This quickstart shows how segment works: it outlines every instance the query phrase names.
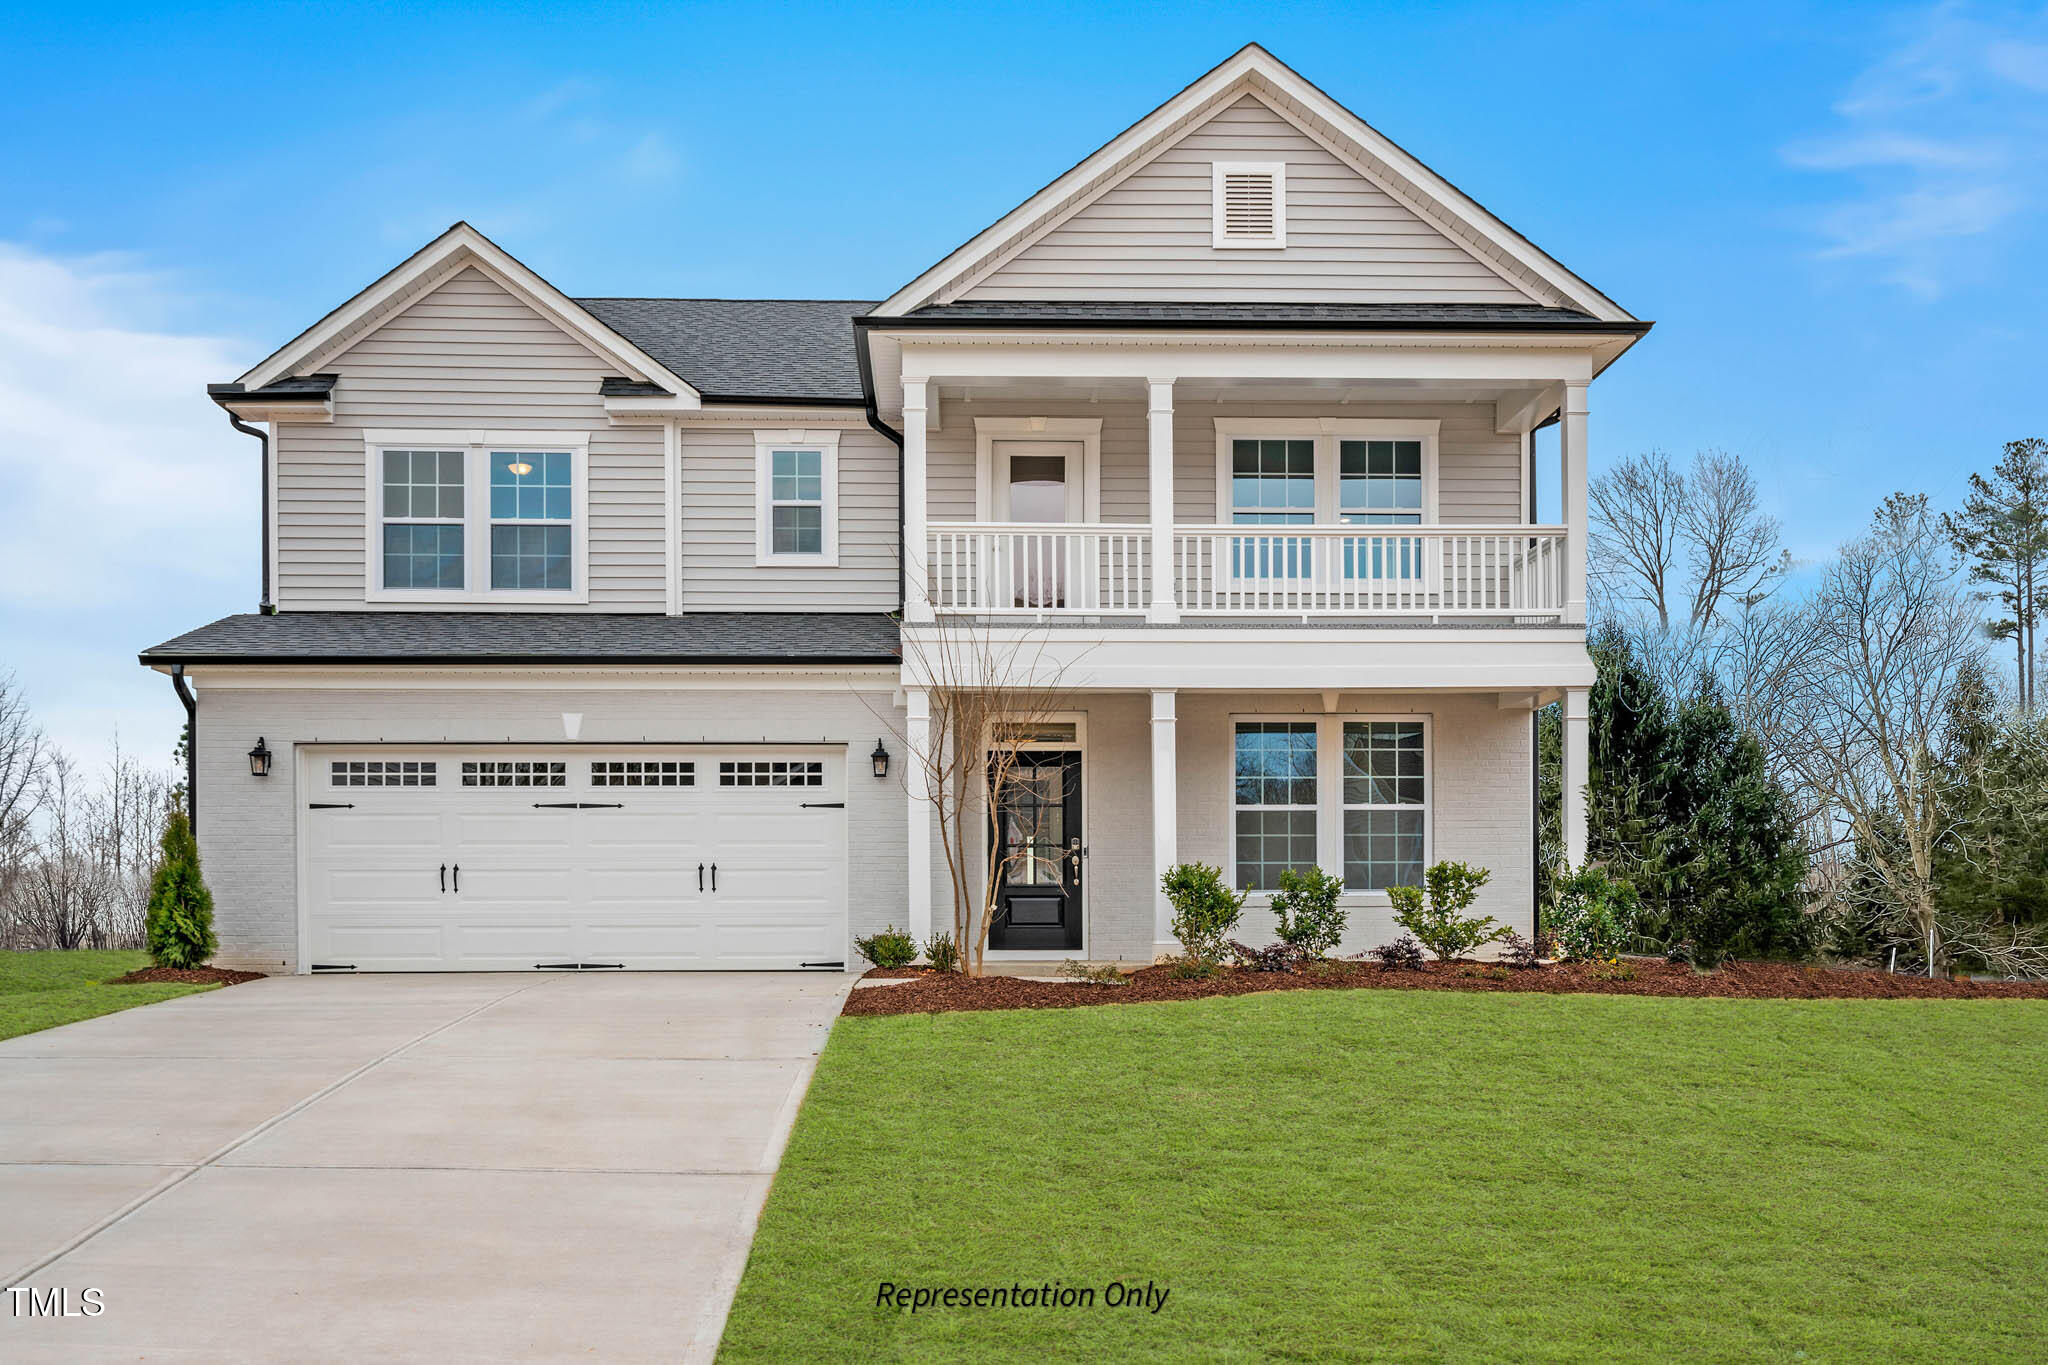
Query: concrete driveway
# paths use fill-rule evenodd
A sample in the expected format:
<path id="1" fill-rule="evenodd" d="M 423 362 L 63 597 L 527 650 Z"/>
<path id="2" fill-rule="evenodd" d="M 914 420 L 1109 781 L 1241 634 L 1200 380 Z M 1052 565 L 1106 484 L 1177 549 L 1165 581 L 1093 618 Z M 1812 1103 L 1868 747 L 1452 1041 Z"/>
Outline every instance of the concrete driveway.
<path id="1" fill-rule="evenodd" d="M 0 1304 L 0 1359 L 25 1360 L 710 1359 L 771 1178 L 850 976 L 569 973 L 273 978 L 0 1042 L 0 1267 L 1 1285 L 65 1290 L 75 1317 L 33 1317 L 18 1293 Z M 84 1316 L 85 1290 L 97 1289 L 103 1311 Z"/>

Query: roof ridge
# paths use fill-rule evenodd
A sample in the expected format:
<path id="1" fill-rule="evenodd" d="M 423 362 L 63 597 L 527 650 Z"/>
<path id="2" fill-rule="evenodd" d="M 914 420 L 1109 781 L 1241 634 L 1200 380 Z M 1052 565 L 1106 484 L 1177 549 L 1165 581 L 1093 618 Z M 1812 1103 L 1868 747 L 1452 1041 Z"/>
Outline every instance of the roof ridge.
<path id="1" fill-rule="evenodd" d="M 842 298 L 798 298 L 698 296 L 606 295 L 602 296 L 576 296 L 576 302 L 624 302 L 629 301 L 684 302 L 820 303 L 873 305 L 879 300 Z"/>

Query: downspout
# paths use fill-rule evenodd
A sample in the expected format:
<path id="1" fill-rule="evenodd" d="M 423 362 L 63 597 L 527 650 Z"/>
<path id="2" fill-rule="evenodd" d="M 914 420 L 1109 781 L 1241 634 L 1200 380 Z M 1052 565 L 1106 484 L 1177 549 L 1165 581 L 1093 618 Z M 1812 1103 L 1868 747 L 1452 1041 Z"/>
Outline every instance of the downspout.
<path id="1" fill-rule="evenodd" d="M 170 675 L 176 692 L 187 714 L 186 759 L 186 792 L 189 823 L 196 839 L 197 827 L 196 757 L 197 747 L 197 711 L 196 700 L 186 680 L 184 663 L 173 664 Z"/>
<path id="2" fill-rule="evenodd" d="M 898 520 L 898 615 L 907 608 L 907 578 L 904 539 L 905 521 L 904 517 L 905 477 L 901 453 L 904 442 L 904 435 L 880 420 L 877 394 L 873 382 L 867 337 L 859 328 L 855 328 L 857 367 L 862 387 L 865 419 L 870 427 L 890 440 L 898 449 L 897 472 Z"/>
<path id="3" fill-rule="evenodd" d="M 261 491 L 261 531 L 262 553 L 260 614 L 266 615 L 275 614 L 271 584 L 270 442 L 267 433 L 242 421 L 231 409 L 227 413 L 231 427 L 258 440 L 261 448 L 260 461 Z"/>

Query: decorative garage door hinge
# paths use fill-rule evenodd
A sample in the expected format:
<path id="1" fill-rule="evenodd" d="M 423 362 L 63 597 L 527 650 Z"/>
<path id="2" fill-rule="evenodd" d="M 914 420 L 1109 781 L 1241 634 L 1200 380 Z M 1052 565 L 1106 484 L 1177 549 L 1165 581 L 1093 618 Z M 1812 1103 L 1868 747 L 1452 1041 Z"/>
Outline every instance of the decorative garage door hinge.
<path id="1" fill-rule="evenodd" d="M 332 809 L 354 809 L 353 803 L 334 803 L 312 802 L 308 804 L 308 808 L 313 810 Z"/>
<path id="2" fill-rule="evenodd" d="M 623 808 L 623 803 L 573 802 L 562 802 L 558 803 L 533 803 L 533 808 L 587 809 L 608 808 Z"/>

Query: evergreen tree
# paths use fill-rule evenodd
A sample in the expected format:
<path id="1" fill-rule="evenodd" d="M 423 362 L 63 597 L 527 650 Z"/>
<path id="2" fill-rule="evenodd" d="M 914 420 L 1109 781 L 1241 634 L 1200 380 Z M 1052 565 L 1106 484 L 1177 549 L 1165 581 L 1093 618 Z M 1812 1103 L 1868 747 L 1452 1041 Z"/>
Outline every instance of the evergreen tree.
<path id="1" fill-rule="evenodd" d="M 1982 596 L 2000 603 L 2006 614 L 1987 625 L 1991 638 L 2015 642 L 2017 698 L 2022 709 L 2030 712 L 2036 707 L 2036 632 L 2048 587 L 2048 441 L 2031 438 L 2007 443 L 2002 458 L 1989 477 L 1972 473 L 1971 490 L 1960 512 L 1942 517 L 1942 528 L 1959 552 L 1970 561 L 1970 580 L 1988 590 Z"/>
<path id="2" fill-rule="evenodd" d="M 169 813 L 160 845 L 163 856 L 154 878 L 147 910 L 147 947 L 156 966 L 184 968 L 203 966 L 217 950 L 211 894 L 203 882 L 196 842 L 184 810 L 174 807 Z"/>

